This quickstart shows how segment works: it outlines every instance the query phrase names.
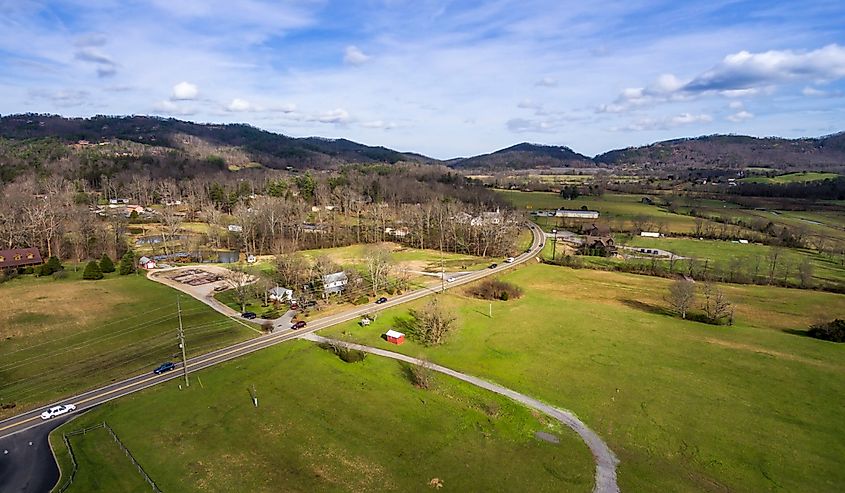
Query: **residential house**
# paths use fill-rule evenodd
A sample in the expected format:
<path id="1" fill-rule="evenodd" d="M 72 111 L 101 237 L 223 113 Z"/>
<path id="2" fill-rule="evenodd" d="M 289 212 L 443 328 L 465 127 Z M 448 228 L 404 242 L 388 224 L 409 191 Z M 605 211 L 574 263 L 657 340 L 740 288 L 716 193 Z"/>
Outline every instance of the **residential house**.
<path id="1" fill-rule="evenodd" d="M 599 237 L 595 236 L 587 236 L 579 249 L 579 253 L 582 255 L 586 255 L 608 257 L 615 255 L 617 251 L 613 238 L 609 236 L 603 236 Z"/>
<path id="2" fill-rule="evenodd" d="M 342 293 L 345 289 L 348 282 L 348 277 L 346 273 L 342 271 L 325 275 L 322 277 L 323 283 L 323 291 L 325 295 L 329 295 Z"/>
<path id="3" fill-rule="evenodd" d="M 610 236 L 610 228 L 606 225 L 602 224 L 592 223 L 590 227 L 584 230 L 584 234 L 588 236 L 599 237 L 605 237 Z"/>
<path id="4" fill-rule="evenodd" d="M 0 270 L 39 265 L 43 263 L 41 255 L 37 248 L 17 248 L 15 249 L 0 250 Z"/>
<path id="5" fill-rule="evenodd" d="M 268 296 L 271 301 L 283 302 L 287 302 L 294 303 L 295 301 L 293 297 L 293 290 L 277 286 L 267 291 L 269 296 Z"/>

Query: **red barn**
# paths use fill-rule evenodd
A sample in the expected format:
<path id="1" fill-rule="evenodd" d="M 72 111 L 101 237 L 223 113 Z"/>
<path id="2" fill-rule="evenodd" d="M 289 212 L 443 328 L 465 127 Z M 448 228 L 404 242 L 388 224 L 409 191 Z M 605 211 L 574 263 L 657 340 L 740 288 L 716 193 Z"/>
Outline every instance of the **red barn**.
<path id="1" fill-rule="evenodd" d="M 392 330 L 388 330 L 385 334 L 387 341 L 394 344 L 399 345 L 403 343 L 405 335 L 400 332 Z"/>

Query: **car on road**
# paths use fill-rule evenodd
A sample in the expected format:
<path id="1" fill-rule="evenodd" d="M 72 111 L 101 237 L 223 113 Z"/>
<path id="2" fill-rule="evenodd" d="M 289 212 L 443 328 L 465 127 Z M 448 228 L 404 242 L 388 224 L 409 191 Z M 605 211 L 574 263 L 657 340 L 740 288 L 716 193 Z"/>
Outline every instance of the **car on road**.
<path id="1" fill-rule="evenodd" d="M 50 408 L 42 412 L 40 416 L 42 420 L 47 420 L 67 413 L 76 410 L 76 406 L 73 404 L 68 404 L 66 405 L 58 405 Z"/>
<path id="2" fill-rule="evenodd" d="M 447 282 L 451 282 L 450 283 L 455 281 L 457 279 L 454 277 L 450 277 L 446 279 Z"/>
<path id="3" fill-rule="evenodd" d="M 303 328 L 307 325 L 305 321 L 298 321 L 291 325 L 291 330 L 295 330 Z"/>
<path id="4" fill-rule="evenodd" d="M 172 362 L 165 362 L 167 363 L 162 363 L 161 365 L 154 369 L 153 373 L 157 375 L 173 370 L 176 366 L 176 364 Z"/>
<path id="5" fill-rule="evenodd" d="M 387 302 L 389 300 L 385 297 L 381 297 L 374 302 L 377 304 L 382 304 Z"/>
<path id="6" fill-rule="evenodd" d="M 515 260 L 515 258 L 513 257 L 507 257 L 504 261 L 507 263 L 513 263 Z"/>
<path id="7" fill-rule="evenodd" d="M 493 263 L 487 268 L 492 269 L 493 269 L 497 267 L 499 265 L 495 263 Z"/>
<path id="8" fill-rule="evenodd" d="M 246 311 L 248 312 L 243 312 L 241 316 L 246 319 L 247 319 L 251 320 L 256 318 L 257 316 L 254 312 Z"/>

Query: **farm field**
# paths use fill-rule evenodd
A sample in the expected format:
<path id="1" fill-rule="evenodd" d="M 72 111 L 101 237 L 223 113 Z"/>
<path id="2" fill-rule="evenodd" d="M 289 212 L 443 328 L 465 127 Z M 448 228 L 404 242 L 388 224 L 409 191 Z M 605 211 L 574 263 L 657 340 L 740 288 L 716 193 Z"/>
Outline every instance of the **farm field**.
<path id="1" fill-rule="evenodd" d="M 178 326 L 175 290 L 147 279 L 141 274 L 122 276 L 111 274 L 99 281 L 82 281 L 81 273 L 69 270 L 67 279 L 22 277 L 0 284 L 0 296 L 6 304 L 0 314 L 0 403 L 14 408 L 0 410 L 0 418 L 15 414 L 43 403 L 149 369 L 177 354 L 176 331 Z M 197 354 L 252 337 L 254 332 L 224 317 L 198 301 L 181 296 L 188 354 Z"/>
<path id="2" fill-rule="evenodd" d="M 363 343 L 430 359 L 434 362 L 480 376 L 571 410 L 603 437 L 620 459 L 619 476 L 621 491 L 834 491 L 845 482 L 840 458 L 845 454 L 845 425 L 840 418 L 845 402 L 845 365 L 842 346 L 801 336 L 810 324 L 845 312 L 845 297 L 829 293 L 758 286 L 722 286 L 736 307 L 735 326 L 712 326 L 667 315 L 663 299 L 669 280 L 610 272 L 532 265 L 500 277 L 522 287 L 525 296 L 517 300 L 492 302 L 492 319 L 487 316 L 490 302 L 468 298 L 455 291 L 442 299 L 446 308 L 458 317 L 458 327 L 444 346 L 428 348 L 409 342 L 396 347 L 379 338 L 398 316 L 406 316 L 408 307 L 392 309 L 380 315 L 369 328 L 350 323 L 320 331 L 322 335 L 349 338 Z"/>
<path id="3" fill-rule="evenodd" d="M 798 172 L 794 173 L 789 173 L 773 177 L 748 177 L 740 179 L 739 181 L 751 183 L 776 184 L 805 183 L 803 182 L 821 181 L 827 179 L 833 179 L 839 176 L 837 173 L 823 172 Z"/>
<path id="4" fill-rule="evenodd" d="M 391 242 L 380 243 L 391 250 L 391 256 L 398 269 L 439 272 L 441 265 L 441 251 L 433 249 L 419 249 L 407 247 Z M 309 250 L 299 252 L 313 259 L 325 255 L 341 266 L 348 267 L 354 267 L 362 265 L 369 245 L 357 244 L 349 246 Z M 448 270 L 471 270 L 481 267 L 487 263 L 488 259 L 481 257 L 456 253 L 444 252 L 442 256 L 444 268 Z"/>
<path id="5" fill-rule="evenodd" d="M 546 192 L 497 191 L 517 208 L 526 212 L 537 209 L 554 209 L 562 207 L 570 209 L 579 209 L 584 206 L 591 210 L 596 210 L 600 212 L 600 221 L 611 224 L 615 229 L 630 227 L 634 220 L 639 217 L 647 218 L 656 223 L 664 225 L 667 231 L 682 233 L 688 233 L 693 231 L 695 223 L 694 217 L 671 213 L 656 206 L 645 204 L 641 202 L 644 195 L 606 194 L 600 197 L 594 196 L 585 196 L 572 200 L 561 199 L 556 193 Z M 550 230 L 558 219 L 540 217 L 535 220 L 543 229 Z"/>
<path id="6" fill-rule="evenodd" d="M 734 266 L 748 276 L 757 269 L 760 277 L 766 277 L 770 264 L 768 257 L 773 247 L 760 244 L 741 244 L 728 241 L 691 239 L 692 238 L 650 238 L 636 236 L 619 238 L 618 243 L 633 247 L 652 248 L 660 248 L 681 256 L 695 258 L 700 261 L 708 259 L 712 262 L 711 267 L 727 270 L 733 261 L 740 260 L 740 263 L 734 262 Z M 813 277 L 817 283 L 845 286 L 845 256 L 821 254 L 810 250 L 783 248 L 776 269 L 777 277 L 781 277 L 787 266 L 789 266 L 790 278 L 797 278 L 798 265 L 808 257 L 813 268 Z"/>
<path id="7" fill-rule="evenodd" d="M 60 434 L 106 421 L 163 491 L 425 491 L 439 484 L 454 491 L 591 491 L 594 465 L 589 451 L 573 431 L 547 421 L 507 399 L 439 374 L 431 391 L 412 386 L 401 363 L 370 355 L 363 362 L 347 363 L 311 342 L 291 341 L 195 374 L 192 387 L 181 391 L 176 383 L 167 383 L 99 407 L 62 426 L 50 436 L 65 472 L 69 462 Z M 68 491 L 90 492 L 91 467 L 110 472 L 123 467 L 124 456 L 109 462 L 90 460 L 80 463 L 79 478 Z M 96 473 L 104 491 L 120 491 L 117 474 Z M 561 441 L 556 444 L 534 438 L 537 431 L 549 432 Z M 254 385 L 260 404 L 254 408 L 249 390 Z"/>

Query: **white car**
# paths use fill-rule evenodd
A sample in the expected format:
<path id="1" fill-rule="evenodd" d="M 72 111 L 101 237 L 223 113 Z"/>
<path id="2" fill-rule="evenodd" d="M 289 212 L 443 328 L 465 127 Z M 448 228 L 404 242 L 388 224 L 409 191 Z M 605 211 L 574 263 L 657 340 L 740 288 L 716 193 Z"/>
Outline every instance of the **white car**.
<path id="1" fill-rule="evenodd" d="M 509 257 L 505 259 L 506 264 L 507 263 L 513 263 L 515 261 L 514 257 Z"/>
<path id="2" fill-rule="evenodd" d="M 67 413 L 76 410 L 76 406 L 72 404 L 68 404 L 66 405 L 60 405 L 52 407 L 42 412 L 40 416 L 42 420 L 47 420 Z"/>

